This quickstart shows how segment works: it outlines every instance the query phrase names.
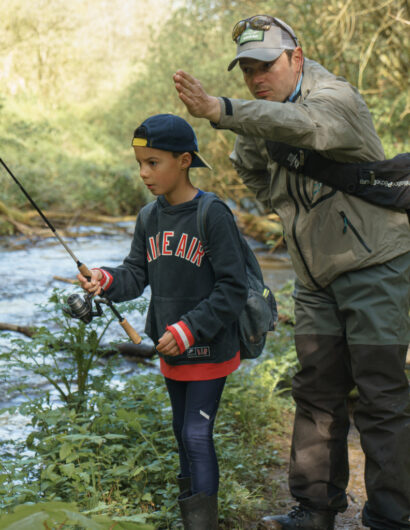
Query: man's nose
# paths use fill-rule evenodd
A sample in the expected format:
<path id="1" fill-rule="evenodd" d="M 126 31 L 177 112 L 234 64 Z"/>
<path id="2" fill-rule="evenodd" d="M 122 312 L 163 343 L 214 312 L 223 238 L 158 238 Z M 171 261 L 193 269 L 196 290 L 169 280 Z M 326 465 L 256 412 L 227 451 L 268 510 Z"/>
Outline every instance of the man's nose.
<path id="1" fill-rule="evenodd" d="M 255 84 L 259 84 L 263 82 L 265 77 L 265 72 L 261 71 L 255 71 L 252 77 L 252 82 Z"/>

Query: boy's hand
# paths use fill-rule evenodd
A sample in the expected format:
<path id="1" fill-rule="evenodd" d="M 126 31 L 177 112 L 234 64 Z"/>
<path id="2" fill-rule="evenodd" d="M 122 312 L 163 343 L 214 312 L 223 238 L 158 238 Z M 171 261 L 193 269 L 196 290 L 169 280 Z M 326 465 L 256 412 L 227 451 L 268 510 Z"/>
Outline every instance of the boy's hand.
<path id="1" fill-rule="evenodd" d="M 215 97 L 207 94 L 201 85 L 200 81 L 182 70 L 178 70 L 174 75 L 173 78 L 178 95 L 187 108 L 188 112 L 195 117 L 205 118 L 215 123 L 219 122 L 221 113 L 219 100 Z"/>
<path id="2" fill-rule="evenodd" d="M 102 274 L 101 271 L 93 269 L 91 272 L 91 279 L 89 280 L 84 277 L 81 273 L 77 274 L 77 278 L 79 281 L 82 288 L 89 293 L 93 295 L 98 295 L 103 291 L 99 282 L 102 278 Z"/>
<path id="3" fill-rule="evenodd" d="M 177 343 L 174 337 L 170 331 L 166 331 L 159 339 L 156 347 L 157 351 L 164 355 L 175 356 L 180 355 L 180 351 Z"/>

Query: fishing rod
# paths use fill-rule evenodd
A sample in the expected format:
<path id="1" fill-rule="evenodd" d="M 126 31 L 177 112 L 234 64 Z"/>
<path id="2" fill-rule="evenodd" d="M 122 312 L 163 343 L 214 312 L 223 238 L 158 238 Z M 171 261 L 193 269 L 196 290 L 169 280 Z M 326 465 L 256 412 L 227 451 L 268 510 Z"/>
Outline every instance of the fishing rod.
<path id="1" fill-rule="evenodd" d="M 99 303 L 96 302 L 97 310 L 96 314 L 92 310 L 92 296 L 87 295 L 83 301 L 77 293 L 68 297 L 67 302 L 71 309 L 65 312 L 71 316 L 82 320 L 87 323 L 90 322 L 93 316 L 101 316 L 102 312 L 100 307 L 100 303 L 104 303 L 108 305 L 133 343 L 138 344 L 141 342 L 141 337 L 133 328 L 125 318 L 119 313 L 110 300 L 103 298 L 99 299 Z M 86 265 L 79 260 L 60 236 L 53 225 L 47 218 L 19 181 L 8 167 L 4 161 L 0 158 L 0 162 L 8 173 L 19 187 L 29 201 L 36 210 L 57 239 L 75 262 L 78 269 L 84 277 L 91 280 L 91 272 Z"/>

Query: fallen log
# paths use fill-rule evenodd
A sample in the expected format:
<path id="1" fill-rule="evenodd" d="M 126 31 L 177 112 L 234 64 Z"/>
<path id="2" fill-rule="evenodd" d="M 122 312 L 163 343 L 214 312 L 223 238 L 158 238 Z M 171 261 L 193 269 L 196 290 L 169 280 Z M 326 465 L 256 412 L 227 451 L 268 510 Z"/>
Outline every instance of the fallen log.
<path id="1" fill-rule="evenodd" d="M 121 355 L 132 361 L 146 363 L 146 359 L 151 359 L 157 353 L 153 345 L 141 343 L 140 344 L 128 343 L 113 343 L 111 344 L 101 344 L 97 351 L 98 355 L 103 358 L 109 357 L 119 353 Z M 32 338 L 39 329 L 35 327 L 23 326 L 7 323 L 0 322 L 0 331 L 10 331 L 19 333 L 31 338 Z M 61 343 L 61 349 L 64 350 L 64 343 Z"/>
<path id="2" fill-rule="evenodd" d="M 7 331 L 11 331 L 20 333 L 31 338 L 33 337 L 37 330 L 37 328 L 33 327 L 16 325 L 12 324 L 4 323 L 0 322 L 0 330 Z"/>
<path id="3" fill-rule="evenodd" d="M 101 357 L 109 357 L 119 353 L 123 356 L 129 358 L 151 359 L 156 353 L 155 347 L 152 345 L 142 343 L 138 344 L 130 343 L 116 343 L 109 345 L 101 344 Z"/>
<path id="4" fill-rule="evenodd" d="M 25 224 L 29 223 L 30 215 L 29 213 L 20 211 L 20 210 L 7 206 L 4 202 L 0 201 L 0 214 L 5 217 L 8 218 L 8 217 L 18 222 Z"/>
<path id="5" fill-rule="evenodd" d="M 287 325 L 294 326 L 295 326 L 295 322 L 294 322 L 293 318 L 290 317 L 286 315 L 279 314 L 278 317 L 278 322 L 280 322 Z"/>
<path id="6" fill-rule="evenodd" d="M 55 275 L 57 276 L 53 276 L 53 279 L 62 282 L 77 285 L 79 285 L 79 281 L 75 279 L 72 279 L 59 276 Z"/>
<path id="7" fill-rule="evenodd" d="M 136 215 L 112 216 L 101 214 L 80 211 L 73 218 L 73 214 L 69 212 L 62 212 L 50 210 L 47 210 L 43 213 L 49 218 L 56 220 L 62 220 L 66 224 L 72 225 L 76 225 L 86 223 L 106 223 L 113 224 L 121 222 L 132 222 L 136 220 Z"/>
<path id="8" fill-rule="evenodd" d="M 112 216 L 79 210 L 74 214 L 71 212 L 64 212 L 52 210 L 44 210 L 46 217 L 54 221 L 57 226 L 78 226 L 79 224 L 102 223 L 106 223 L 113 224 L 123 222 L 130 222 L 135 221 L 137 215 Z M 21 211 L 15 208 L 6 206 L 4 202 L 0 201 L 0 216 L 15 227 L 17 231 L 27 233 L 31 229 L 35 232 L 43 227 L 44 223 L 36 210 Z"/>
<path id="9" fill-rule="evenodd" d="M 47 210 L 43 212 L 57 227 L 61 236 L 67 238 L 76 238 L 79 234 L 69 228 L 81 225 L 106 223 L 111 224 L 135 221 L 136 214 L 116 217 L 82 210 L 78 209 L 75 213 L 52 210 Z M 275 249 L 283 244 L 282 233 L 282 228 L 279 218 L 276 214 L 264 215 L 255 215 L 235 208 L 234 213 L 241 231 L 247 235 L 265 243 L 273 240 Z M 0 222 L 3 221 L 9 228 L 4 233 L 12 232 L 16 234 L 20 234 L 30 239 L 53 237 L 36 210 L 21 211 L 8 206 L 0 200 Z M 81 232 L 82 237 L 95 235 L 92 232 L 88 233 Z"/>
<path id="10" fill-rule="evenodd" d="M 274 247 L 277 248 L 283 244 L 283 229 L 281 224 L 277 215 L 273 214 L 265 216 L 261 216 L 237 210 L 233 210 L 240 230 L 247 235 L 261 242 L 266 243 L 268 240 L 275 241 Z"/>

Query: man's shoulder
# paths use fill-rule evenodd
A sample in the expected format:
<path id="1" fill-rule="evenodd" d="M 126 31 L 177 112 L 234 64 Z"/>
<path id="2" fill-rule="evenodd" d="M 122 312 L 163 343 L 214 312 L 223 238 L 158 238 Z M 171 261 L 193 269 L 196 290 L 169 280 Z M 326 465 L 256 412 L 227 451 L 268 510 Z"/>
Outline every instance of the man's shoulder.
<path id="1" fill-rule="evenodd" d="M 302 95 L 308 97 L 315 93 L 315 91 L 320 90 L 326 87 L 333 88 L 340 90 L 344 89 L 355 94 L 356 90 L 343 76 L 337 76 L 329 71 L 322 65 L 315 61 L 309 59 L 305 59 L 304 72 L 304 77 L 302 87 Z"/>
<path id="2" fill-rule="evenodd" d="M 335 110 L 348 117 L 348 121 L 356 120 L 358 115 L 362 115 L 362 119 L 371 120 L 370 116 L 368 112 L 367 106 L 357 88 L 347 81 L 344 77 L 333 74 L 327 70 L 320 64 L 310 60 L 306 60 L 304 75 L 302 86 L 300 102 L 307 104 L 313 104 L 326 105 Z"/>

